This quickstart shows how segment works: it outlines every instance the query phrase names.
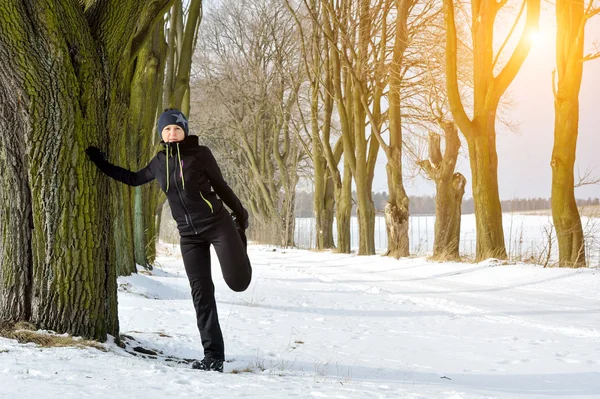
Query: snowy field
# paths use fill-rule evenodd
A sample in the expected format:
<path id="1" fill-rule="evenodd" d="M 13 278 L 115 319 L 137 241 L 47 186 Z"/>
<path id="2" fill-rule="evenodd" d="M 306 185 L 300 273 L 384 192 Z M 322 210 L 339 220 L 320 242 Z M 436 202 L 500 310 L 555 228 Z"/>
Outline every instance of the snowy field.
<path id="1" fill-rule="evenodd" d="M 249 251 L 254 267 L 254 281 L 245 293 L 233 293 L 226 288 L 217 265 L 213 267 L 221 322 L 226 342 L 225 374 L 191 370 L 186 360 L 203 356 L 187 282 L 177 246 L 165 246 L 153 275 L 142 274 L 119 279 L 119 309 L 121 333 L 128 336 L 126 350 L 108 342 L 106 353 L 95 349 L 55 348 L 45 349 L 0 338 L 0 398 L 423 398 L 471 399 L 490 398 L 600 398 L 600 287 L 598 269 L 563 270 L 524 265 L 501 265 L 491 260 L 477 264 L 434 264 L 422 258 L 395 260 L 377 256 L 365 257 L 251 246 Z M 130 355 L 136 345 L 156 351 L 157 356 Z"/>
<path id="2" fill-rule="evenodd" d="M 551 215 L 543 215 L 508 213 L 503 213 L 503 225 L 507 254 L 510 259 L 546 259 L 548 252 L 549 232 L 552 231 L 551 242 L 551 262 L 558 260 L 558 247 Z M 416 255 L 430 255 L 433 251 L 435 224 L 435 215 L 417 215 L 409 217 L 409 237 L 410 253 Z M 593 266 L 600 266 L 600 218 L 594 217 L 581 217 L 584 232 L 588 265 Z M 474 214 L 466 214 L 461 217 L 460 251 L 462 256 L 473 258 L 476 251 L 476 223 Z M 294 239 L 297 247 L 305 249 L 315 248 L 315 218 L 296 218 L 295 232 Z M 388 246 L 385 220 L 383 216 L 377 216 L 375 220 L 374 239 L 377 253 L 382 253 L 386 251 Z M 357 217 L 352 217 L 350 229 L 351 241 L 351 248 L 354 252 L 359 247 L 359 229 Z M 334 239 L 337 240 L 337 229 L 334 222 Z"/>

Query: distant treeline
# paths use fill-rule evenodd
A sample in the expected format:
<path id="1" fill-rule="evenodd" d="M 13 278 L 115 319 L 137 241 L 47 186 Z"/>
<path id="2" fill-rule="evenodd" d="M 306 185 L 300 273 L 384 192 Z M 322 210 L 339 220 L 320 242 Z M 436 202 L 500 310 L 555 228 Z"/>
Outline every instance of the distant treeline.
<path id="1" fill-rule="evenodd" d="M 505 212 L 518 212 L 551 209 L 551 204 L 550 199 L 538 198 L 517 198 L 501 201 L 502 209 Z M 410 199 L 409 210 L 411 215 L 431 215 L 435 214 L 435 196 L 412 196 Z M 298 191 L 296 195 L 296 217 L 313 217 L 313 192 Z M 385 191 L 378 193 L 373 193 L 373 199 L 376 212 L 382 213 L 388 200 L 388 195 Z M 474 213 L 474 203 L 471 197 L 462 201 L 462 214 L 470 214 Z M 587 199 L 577 199 L 577 206 L 600 205 L 600 198 L 589 198 Z M 356 193 L 353 192 L 353 201 L 355 205 L 353 207 L 353 215 L 356 215 Z"/>

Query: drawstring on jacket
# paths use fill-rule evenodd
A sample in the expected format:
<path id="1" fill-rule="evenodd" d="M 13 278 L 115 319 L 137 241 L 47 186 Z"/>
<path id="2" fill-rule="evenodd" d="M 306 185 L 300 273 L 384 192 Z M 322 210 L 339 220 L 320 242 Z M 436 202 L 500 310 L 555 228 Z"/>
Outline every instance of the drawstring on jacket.
<path id="1" fill-rule="evenodd" d="M 181 174 L 182 186 L 183 190 L 185 190 L 185 185 L 183 171 L 183 163 L 181 160 L 179 147 L 179 143 L 177 143 L 178 160 L 179 162 Z"/>
<path id="2" fill-rule="evenodd" d="M 168 193 L 169 185 L 169 156 L 170 146 L 171 145 L 167 144 L 166 153 L 166 190 Z"/>
<path id="3" fill-rule="evenodd" d="M 166 190 L 168 193 L 169 187 L 169 156 L 172 155 L 172 150 L 171 146 L 167 143 L 166 154 Z M 185 184 L 183 172 L 183 163 L 181 160 L 179 147 L 179 143 L 176 143 L 177 146 L 178 160 L 180 167 L 181 172 L 182 186 L 184 190 L 185 188 Z"/>

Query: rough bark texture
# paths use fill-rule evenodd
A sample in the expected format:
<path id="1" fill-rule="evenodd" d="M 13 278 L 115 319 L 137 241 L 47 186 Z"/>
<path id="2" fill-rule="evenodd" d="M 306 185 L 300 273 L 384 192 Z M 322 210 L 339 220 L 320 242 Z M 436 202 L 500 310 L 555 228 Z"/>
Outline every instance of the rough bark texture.
<path id="1" fill-rule="evenodd" d="M 13 321 L 28 320 L 31 314 L 32 264 L 31 241 L 32 215 L 31 195 L 28 179 L 26 159 L 26 141 L 23 137 L 29 127 L 24 120 L 22 106 L 18 97 L 14 96 L 10 87 L 0 85 L 0 98 L 4 99 L 0 108 L 0 128 L 2 132 L 16 131 L 22 136 L 18 141 L 6 134 L 0 135 L 0 293 L 0 320 L 9 320 Z M 15 79 L 15 75 L 10 73 L 6 68 L 0 71 L 0 81 L 9 81 Z"/>
<path id="2" fill-rule="evenodd" d="M 554 224 L 557 234 L 559 253 L 559 267 L 582 267 L 586 265 L 586 257 L 582 225 L 574 194 L 574 167 L 578 134 L 579 110 L 579 93 L 582 81 L 585 14 L 584 1 L 574 1 L 558 0 L 556 4 L 557 32 L 556 41 L 557 79 L 555 91 L 555 107 L 554 144 L 551 161 L 552 173 L 552 212 Z"/>
<path id="3" fill-rule="evenodd" d="M 41 328 L 104 340 L 107 333 L 118 336 L 117 300 L 116 292 L 115 249 L 109 245 L 113 224 L 107 211 L 108 193 L 106 182 L 84 154 L 85 147 L 108 142 L 122 132 L 122 127 L 109 122 L 114 99 L 123 95 L 112 79 L 125 76 L 121 62 L 130 42 L 142 8 L 148 5 L 143 1 L 99 1 L 82 8 L 78 2 L 50 0 L 35 1 L 10 0 L 0 3 L 0 93 L 12 93 L 0 98 L 2 125 L 9 126 L 0 151 L 0 162 L 3 166 L 1 195 L 0 300 L 1 318 L 11 320 L 26 319 Z M 10 204 L 16 197 L 21 200 L 18 206 Z"/>
<path id="4" fill-rule="evenodd" d="M 16 135 L 9 140 L 23 143 L 23 151 L 18 152 L 2 146 L 8 165 L 22 165 L 22 190 L 31 192 L 31 201 L 24 204 L 23 216 L 33 216 L 12 232 L 5 232 L 18 239 L 31 235 L 31 244 L 19 242 L 32 257 L 25 257 L 17 251 L 3 258 L 1 265 L 5 293 L 17 287 L 7 276 L 23 276 L 18 280 L 27 281 L 26 275 L 31 275 L 31 295 L 19 295 L 21 302 L 16 308 L 31 309 L 28 319 L 40 327 L 103 339 L 107 331 L 107 296 L 116 297 L 116 292 L 106 292 L 108 269 L 106 247 L 96 233 L 102 222 L 100 196 L 90 185 L 94 178 L 94 173 L 82 151 L 90 139 L 102 137 L 103 118 L 100 98 L 104 95 L 101 85 L 102 70 L 83 15 L 75 9 L 45 1 L 31 5 L 9 0 L 0 6 L 0 33 L 1 69 L 12 76 L 3 75 L 0 85 L 18 99 L 18 107 L 4 111 L 9 123 L 26 119 L 21 131 L 10 129 Z M 22 318 L 24 314 L 4 314 L 9 319 Z M 2 108 L 15 105 L 7 102 L 4 96 Z M 8 193 L 9 186 L 1 190 Z M 8 219 L 18 215 L 10 213 Z M 3 241 L 12 239 L 4 235 Z M 116 308 L 111 311 L 116 317 Z M 16 264 L 24 260 L 29 263 Z M 27 270 L 23 275 L 19 270 Z"/>

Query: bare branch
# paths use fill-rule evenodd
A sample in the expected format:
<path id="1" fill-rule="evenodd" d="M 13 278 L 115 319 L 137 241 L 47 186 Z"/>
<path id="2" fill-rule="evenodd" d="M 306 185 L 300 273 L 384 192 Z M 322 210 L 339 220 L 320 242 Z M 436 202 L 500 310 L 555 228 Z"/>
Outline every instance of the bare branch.
<path id="1" fill-rule="evenodd" d="M 540 4 L 541 0 L 527 0 L 527 15 L 524 29 L 517 45 L 509 60 L 502 70 L 494 80 L 493 94 L 497 103 L 510 84 L 514 79 L 530 50 L 532 43 L 528 36 L 529 31 L 533 29 L 538 30 L 540 13 L 541 9 Z"/>
<path id="2" fill-rule="evenodd" d="M 583 186 L 600 184 L 600 176 L 594 176 L 593 173 L 593 168 L 591 168 L 587 167 L 583 175 L 579 174 L 579 170 L 578 173 L 578 181 L 579 182 L 575 183 L 574 188 L 583 187 Z"/>
<path id="3" fill-rule="evenodd" d="M 523 0 L 521 7 L 515 20 L 509 32 L 504 41 L 499 49 L 493 62 L 493 68 L 494 68 L 499 60 L 499 59 L 504 48 L 507 44 L 510 39 L 513 35 L 515 29 L 519 22 L 524 11 L 527 0 Z"/>
<path id="4" fill-rule="evenodd" d="M 459 90 L 458 79 L 457 56 L 457 34 L 453 0 L 444 0 L 444 9 L 446 29 L 446 74 L 447 88 L 450 108 L 456 122 L 463 134 L 468 135 L 471 133 L 472 122 L 466 114 Z"/>
<path id="5" fill-rule="evenodd" d="M 589 61 L 600 58 L 600 51 L 598 52 L 589 54 L 583 57 L 582 61 L 584 62 Z"/>

